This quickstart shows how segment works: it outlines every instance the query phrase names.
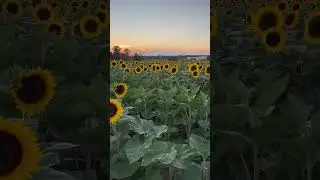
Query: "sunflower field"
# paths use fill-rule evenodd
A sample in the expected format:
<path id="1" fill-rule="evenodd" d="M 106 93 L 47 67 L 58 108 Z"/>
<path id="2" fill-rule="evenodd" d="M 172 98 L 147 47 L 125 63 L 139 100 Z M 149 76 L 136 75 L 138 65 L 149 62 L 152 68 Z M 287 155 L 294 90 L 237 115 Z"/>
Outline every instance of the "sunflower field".
<path id="1" fill-rule="evenodd" d="M 111 178 L 115 179 L 136 180 L 210 180 L 210 104 L 209 88 L 210 66 L 209 62 L 205 61 L 191 61 L 183 60 L 181 61 L 155 60 L 131 61 L 115 60 L 110 62 L 111 71 L 110 102 L 110 167 Z"/>
<path id="2" fill-rule="evenodd" d="M 74 180 L 79 179 L 86 180 L 105 179 L 108 173 L 108 157 L 109 147 L 108 143 L 109 131 L 106 120 L 107 113 L 108 91 L 109 87 L 105 65 L 108 59 L 109 43 L 109 21 L 107 9 L 107 1 L 96 1 L 79 0 L 75 1 L 17 0 L 1 0 L 0 5 L 0 52 L 1 56 L 0 67 L 0 157 L 0 180 Z"/>
<path id="3" fill-rule="evenodd" d="M 320 176 L 319 135 L 320 124 L 319 93 L 320 87 L 318 82 L 320 69 L 319 63 L 320 25 L 320 7 L 319 1 L 297 0 L 279 0 L 265 1 L 255 0 L 251 1 L 217 0 L 216 10 L 212 11 L 213 43 L 215 51 L 212 55 L 213 61 L 211 79 L 211 107 L 210 111 L 214 128 L 210 130 L 214 136 L 212 142 L 215 147 L 212 151 L 211 166 L 211 178 L 219 180 L 318 180 Z"/>

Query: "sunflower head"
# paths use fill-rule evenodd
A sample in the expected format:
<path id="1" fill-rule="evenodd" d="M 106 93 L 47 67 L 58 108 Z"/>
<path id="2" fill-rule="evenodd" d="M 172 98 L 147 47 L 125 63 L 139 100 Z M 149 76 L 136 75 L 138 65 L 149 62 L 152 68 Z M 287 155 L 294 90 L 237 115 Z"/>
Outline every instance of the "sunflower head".
<path id="1" fill-rule="evenodd" d="M 172 67 L 170 71 L 171 76 L 172 75 L 174 75 L 178 72 L 178 68 L 176 67 Z"/>
<path id="2" fill-rule="evenodd" d="M 50 22 L 54 17 L 53 9 L 49 4 L 45 3 L 41 3 L 37 5 L 34 10 L 34 16 L 36 20 L 39 24 L 46 24 Z"/>
<path id="3" fill-rule="evenodd" d="M 192 77 L 195 78 L 199 78 L 200 77 L 200 73 L 199 70 L 196 70 L 192 72 Z"/>
<path id="4" fill-rule="evenodd" d="M 98 17 L 94 16 L 85 16 L 87 17 L 83 17 L 80 21 L 80 30 L 84 37 L 89 38 L 93 38 L 98 36 L 101 32 L 102 28 L 102 24 L 99 19 Z"/>
<path id="5" fill-rule="evenodd" d="M 282 14 L 281 11 L 274 7 L 275 6 L 268 5 L 258 10 L 258 11 L 255 18 L 255 29 L 257 32 L 257 33 L 261 35 L 262 34 L 268 30 L 272 28 L 274 28 L 282 26 L 283 24 L 284 19 Z"/>
<path id="6" fill-rule="evenodd" d="M 267 51 L 273 53 L 279 52 L 283 50 L 285 43 L 285 31 L 281 28 L 274 28 L 272 29 L 267 31 L 263 36 L 263 42 L 265 46 Z"/>
<path id="7" fill-rule="evenodd" d="M 114 85 L 114 92 L 116 96 L 121 98 L 125 96 L 128 90 L 128 87 L 126 83 L 118 83 Z"/>
<path id="8" fill-rule="evenodd" d="M 110 124 L 114 124 L 119 120 L 122 115 L 124 111 L 122 105 L 118 100 L 114 99 L 110 99 L 109 105 L 108 106 L 110 114 L 109 113 L 109 118 Z"/>
<path id="9" fill-rule="evenodd" d="M 208 77 L 210 74 L 210 70 L 211 72 L 210 66 L 207 66 L 205 70 L 205 73 Z"/>
<path id="10" fill-rule="evenodd" d="M 18 17 L 21 14 L 22 10 L 22 3 L 21 5 L 20 1 L 14 0 L 8 0 L 3 4 L 3 8 L 6 13 L 14 17 Z"/>
<path id="11" fill-rule="evenodd" d="M 53 33 L 62 38 L 63 36 L 64 38 L 65 28 L 64 30 L 64 25 L 62 23 L 56 22 L 49 22 L 47 25 L 47 26 L 46 30 L 51 33 Z"/>
<path id="12" fill-rule="evenodd" d="M 34 131 L 25 124 L 21 122 L 15 121 L 4 120 L 0 119 L 0 154 L 1 159 L 0 164 L 0 179 L 6 179 L 10 180 L 21 179 L 29 179 L 30 176 L 38 170 L 40 159 L 41 161 L 41 152 Z"/>
<path id="13" fill-rule="evenodd" d="M 305 25 L 304 36 L 305 40 L 309 43 L 314 44 L 320 44 L 320 11 L 316 11 L 311 13 L 306 21 Z"/>
<path id="14" fill-rule="evenodd" d="M 29 69 L 23 72 L 17 82 L 13 85 L 12 90 L 12 95 L 18 107 L 21 111 L 25 113 L 32 114 L 37 113 L 44 109 L 49 103 L 52 98 L 54 91 L 54 79 L 51 73 L 48 71 L 38 68 L 36 69 Z"/>
<path id="15" fill-rule="evenodd" d="M 299 18 L 298 17 L 298 12 L 296 11 L 292 11 L 288 12 L 285 16 L 285 28 L 287 29 L 291 29 L 295 27 L 298 23 Z"/>

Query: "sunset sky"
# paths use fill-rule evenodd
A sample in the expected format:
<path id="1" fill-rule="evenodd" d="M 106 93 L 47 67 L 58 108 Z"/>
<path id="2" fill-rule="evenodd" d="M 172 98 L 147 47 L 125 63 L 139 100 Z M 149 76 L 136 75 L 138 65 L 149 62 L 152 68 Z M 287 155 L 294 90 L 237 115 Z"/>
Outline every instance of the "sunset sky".
<path id="1" fill-rule="evenodd" d="M 118 45 L 123 48 L 128 48 L 134 52 L 142 52 L 147 55 L 151 55 L 182 54 L 199 54 L 204 55 L 209 54 L 210 48 L 210 0 L 111 0 L 110 5 L 110 27 L 111 47 Z"/>

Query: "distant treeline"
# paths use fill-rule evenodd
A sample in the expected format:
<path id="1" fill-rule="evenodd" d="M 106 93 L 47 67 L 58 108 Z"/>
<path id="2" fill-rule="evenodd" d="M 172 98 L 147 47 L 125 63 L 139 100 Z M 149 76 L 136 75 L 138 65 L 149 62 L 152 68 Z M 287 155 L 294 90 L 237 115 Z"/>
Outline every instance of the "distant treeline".
<path id="1" fill-rule="evenodd" d="M 164 55 L 158 56 L 146 56 L 142 54 L 137 53 L 131 54 L 131 53 L 130 49 L 126 48 L 122 50 L 119 46 L 113 46 L 112 50 L 110 53 L 110 59 L 113 60 L 128 60 L 139 61 L 149 59 L 147 60 L 153 59 L 157 60 L 164 59 L 172 61 L 179 60 L 187 59 L 191 60 L 194 59 L 198 59 L 196 58 L 204 55 L 187 55 L 169 56 L 162 56 Z M 208 60 L 211 58 L 208 55 L 206 59 Z"/>

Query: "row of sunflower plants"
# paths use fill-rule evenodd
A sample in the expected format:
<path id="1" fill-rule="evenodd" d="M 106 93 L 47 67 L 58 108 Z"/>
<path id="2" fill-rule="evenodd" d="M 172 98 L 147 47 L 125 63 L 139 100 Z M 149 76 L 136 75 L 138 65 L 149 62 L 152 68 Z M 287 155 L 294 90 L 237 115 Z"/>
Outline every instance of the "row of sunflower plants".
<path id="1" fill-rule="evenodd" d="M 109 86 L 106 80 L 105 67 L 108 57 L 108 53 L 106 35 L 100 30 L 104 28 L 108 29 L 95 14 L 82 14 L 71 20 L 69 16 L 75 6 L 79 6 L 80 2 L 75 5 L 70 4 L 66 5 L 59 1 L 46 2 L 40 1 L 5 0 L 0 2 L 1 7 L 0 24 L 0 51 L 1 55 L 0 68 L 0 154 L 0 180 L 71 180 L 82 179 L 87 180 L 104 179 L 109 172 L 105 169 L 103 160 L 108 157 L 108 138 L 109 132 L 106 121 L 107 112 L 106 105 Z M 78 29 L 83 36 L 76 36 L 71 32 L 66 32 L 76 20 Z M 92 8 L 98 11 L 102 11 L 101 7 L 103 3 L 98 3 Z M 59 13 L 61 9 L 68 10 Z"/>
<path id="2" fill-rule="evenodd" d="M 318 29 L 319 25 L 319 3 L 314 1 L 292 1 L 247 1 L 242 3 L 234 1 L 217 1 L 216 20 L 216 35 L 214 39 L 216 51 L 212 56 L 216 59 L 213 68 L 214 77 L 211 84 L 213 88 L 211 115 L 212 114 L 215 127 L 212 131 L 214 135 L 214 159 L 212 163 L 213 170 L 212 175 L 213 179 L 230 180 L 238 179 L 271 180 L 285 179 L 298 180 L 304 179 L 309 180 L 319 179 L 319 103 L 319 85 L 313 80 L 319 77 L 318 69 L 319 39 Z"/>
<path id="3" fill-rule="evenodd" d="M 204 75 L 199 78 L 195 78 L 182 72 L 187 72 L 187 64 L 181 64 L 181 69 L 184 69 L 172 75 L 169 68 L 157 71 L 150 70 L 141 73 L 131 72 L 127 72 L 125 68 L 117 67 L 113 67 L 111 71 L 111 78 L 112 86 L 110 90 L 111 94 L 111 110 L 110 149 L 110 162 L 111 178 L 115 179 L 164 180 L 172 179 L 179 180 L 206 180 L 210 179 L 210 134 L 208 78 Z M 169 67 L 175 64 L 167 62 L 160 62 L 157 64 L 168 64 Z M 144 64 L 143 62 L 137 62 L 134 69 Z"/>

